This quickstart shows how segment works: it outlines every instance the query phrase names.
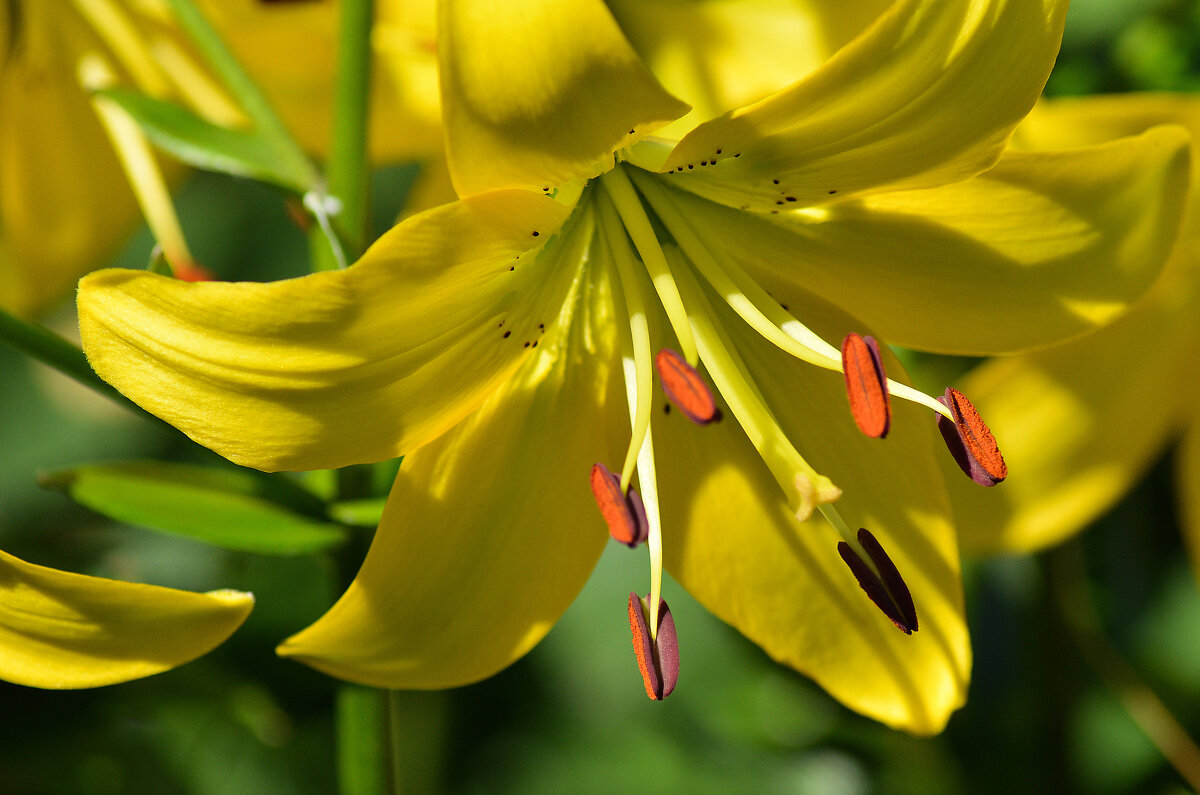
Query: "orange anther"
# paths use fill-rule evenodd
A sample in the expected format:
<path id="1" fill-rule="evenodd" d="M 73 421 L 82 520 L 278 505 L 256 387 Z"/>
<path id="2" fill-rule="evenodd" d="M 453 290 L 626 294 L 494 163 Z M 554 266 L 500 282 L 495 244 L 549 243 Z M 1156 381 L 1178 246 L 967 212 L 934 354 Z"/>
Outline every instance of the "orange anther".
<path id="1" fill-rule="evenodd" d="M 210 281 L 214 281 L 215 277 L 213 273 L 199 264 L 189 260 L 173 264 L 172 269 L 176 278 L 182 281 L 193 282 Z"/>
<path id="2" fill-rule="evenodd" d="M 701 425 L 709 424 L 720 416 L 712 393 L 697 371 L 678 353 L 670 349 L 662 349 L 656 356 L 655 361 L 663 391 L 682 413 L 695 423 Z"/>
<path id="3" fill-rule="evenodd" d="M 1007 467 L 994 436 L 973 405 L 960 391 L 950 387 L 939 400 L 950 409 L 954 417 L 954 423 L 939 415 L 938 420 L 939 429 L 957 463 L 969 477 L 984 486 L 992 486 L 1004 480 L 1007 475 Z"/>
<path id="4" fill-rule="evenodd" d="M 864 337 L 851 332 L 843 341 L 841 351 L 843 368 L 852 416 L 861 432 L 872 438 L 884 438 L 890 427 L 891 412 L 887 381 L 878 345 L 872 336 Z"/>
<path id="5" fill-rule="evenodd" d="M 608 527 L 611 536 L 618 541 L 633 548 L 647 539 L 648 531 L 644 508 L 639 495 L 630 487 L 627 495 L 622 492 L 619 479 L 601 463 L 596 463 L 591 470 L 590 482 L 594 497 Z"/>

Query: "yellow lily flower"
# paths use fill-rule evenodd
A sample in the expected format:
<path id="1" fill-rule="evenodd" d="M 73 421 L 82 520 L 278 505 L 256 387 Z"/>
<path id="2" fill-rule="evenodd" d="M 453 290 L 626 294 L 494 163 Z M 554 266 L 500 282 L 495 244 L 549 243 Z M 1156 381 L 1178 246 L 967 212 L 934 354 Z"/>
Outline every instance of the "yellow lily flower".
<path id="1" fill-rule="evenodd" d="M 214 123 L 238 127 L 246 121 L 179 36 L 164 0 L 0 0 L 0 219 L 0 307 L 24 316 L 36 313 L 70 290 L 81 274 L 112 257 L 140 215 L 124 171 L 79 79 L 80 64 L 91 53 L 115 65 L 117 82 L 134 86 L 151 96 L 183 102 Z M 330 127 L 338 7 L 336 3 L 263 3 L 256 0 L 199 1 L 303 143 L 323 152 Z M 432 16 L 431 1 L 389 0 L 380 3 L 380 73 L 375 83 L 373 156 L 392 160 L 429 154 L 441 146 L 436 104 L 436 64 L 428 21 Z M 169 175 L 179 175 L 179 167 L 167 164 Z"/>
<path id="2" fill-rule="evenodd" d="M 936 465 L 932 424 L 913 402 L 950 416 L 947 406 L 894 380 L 886 384 L 899 398 L 886 442 L 864 437 L 847 411 L 839 350 L 828 342 L 871 328 L 885 340 L 941 352 L 1007 353 L 1053 342 L 1109 322 L 1141 295 L 1160 270 L 1175 234 L 1186 191 L 1187 135 L 1174 127 L 1078 153 L 1003 154 L 1010 132 L 1034 104 L 1055 58 L 1066 5 L 1054 0 L 902 0 L 802 80 L 754 104 L 698 125 L 674 145 L 647 136 L 688 111 L 645 68 L 604 6 L 596 2 L 525 2 L 517 9 L 482 0 L 457 0 L 440 6 L 439 59 L 450 172 L 461 200 L 404 221 L 346 270 L 268 284 L 187 284 L 140 272 L 103 270 L 82 280 L 78 305 L 85 350 L 97 372 L 134 401 L 235 462 L 267 470 L 328 468 L 408 454 L 357 580 L 326 616 L 282 645 L 279 651 L 341 678 L 392 688 L 441 688 L 477 681 L 512 663 L 541 639 L 577 594 L 607 541 L 592 500 L 625 494 L 636 471 L 651 555 L 650 621 L 628 603 L 644 674 L 654 651 L 662 565 L 715 614 L 854 709 L 912 733 L 937 733 L 965 696 L 970 664 L 954 531 Z M 898 633 L 861 592 L 842 547 L 886 582 L 885 566 L 854 527 L 870 529 L 902 576 L 921 620 L 919 633 Z M 725 420 L 699 428 L 654 395 L 651 350 L 677 348 L 659 374 L 703 396 L 710 381 Z M 624 457 L 613 491 L 592 467 Z"/>
<path id="3" fill-rule="evenodd" d="M 1002 492 L 978 494 L 951 487 L 964 546 L 975 553 L 1032 552 L 1057 543 L 1085 527 L 1126 495 L 1173 440 L 1181 440 L 1175 457 L 1181 513 L 1196 562 L 1200 564 L 1200 419 L 1195 399 L 1196 362 L 1200 352 L 1200 203 L 1195 202 L 1197 175 L 1193 169 L 1192 200 L 1178 244 L 1164 273 L 1144 300 L 1118 321 L 1077 341 L 1012 358 L 989 361 L 972 371 L 962 382 L 1004 443 L 1013 474 Z M 1039 105 L 1017 132 L 1013 142 L 1028 149 L 1086 146 L 1139 132 L 1161 123 L 1181 124 L 1200 136 L 1200 99 L 1187 95 L 1134 94 L 1048 100 Z"/>
<path id="4" fill-rule="evenodd" d="M 248 616 L 254 601 L 251 594 L 227 590 L 201 594 L 148 585 L 121 582 L 59 571 L 26 562 L 0 551 L 0 679 L 27 686 L 51 689 L 77 689 L 113 684 L 159 673 L 201 656 L 225 640 Z"/>

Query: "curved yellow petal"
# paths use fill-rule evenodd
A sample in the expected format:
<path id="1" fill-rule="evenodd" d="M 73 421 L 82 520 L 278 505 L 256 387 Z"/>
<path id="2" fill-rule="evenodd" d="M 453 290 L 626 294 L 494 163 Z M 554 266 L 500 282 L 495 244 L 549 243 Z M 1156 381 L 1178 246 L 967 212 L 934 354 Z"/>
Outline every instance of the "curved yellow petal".
<path id="1" fill-rule="evenodd" d="M 610 392 L 611 350 L 586 348 L 578 336 L 558 350 L 550 330 L 536 360 L 527 362 L 520 375 L 450 433 L 406 457 L 365 563 L 349 589 L 324 617 L 281 645 L 277 651 L 336 677 L 380 687 L 429 689 L 459 686 L 490 676 L 525 654 L 545 635 L 583 587 L 608 538 L 587 483 L 594 462 L 610 458 L 603 423 L 596 420 L 607 399 L 622 409 L 620 392 Z M 611 333 L 599 343 L 611 348 Z"/>
<path id="2" fill-rule="evenodd" d="M 21 34 L 0 68 L 0 217 L 0 307 L 20 314 L 33 314 L 67 293 L 79 275 L 114 254 L 139 217 L 138 207 L 101 126 L 76 81 L 73 59 L 91 40 L 73 13 L 62 13 L 56 4 L 34 3 L 22 8 Z"/>
<path id="3" fill-rule="evenodd" d="M 891 431 L 884 442 L 861 435 L 851 417 L 841 374 L 802 364 L 771 346 L 722 309 L 725 324 L 780 424 L 810 463 L 845 490 L 834 506 L 853 531 L 864 526 L 878 537 L 912 591 L 920 629 L 910 637 L 897 630 L 861 590 L 837 552 L 838 534 L 819 516 L 798 524 L 774 481 L 736 423 L 728 419 L 699 429 L 675 412 L 655 415 L 654 435 L 665 526 L 663 544 L 668 570 L 713 613 L 738 629 L 777 660 L 809 676 L 847 706 L 888 725 L 919 734 L 936 734 L 965 699 L 971 655 L 964 615 L 955 538 L 934 455 L 934 425 L 930 412 L 896 400 Z M 799 290 L 784 288 L 774 294 L 830 339 L 840 339 L 848 330 L 866 331 L 860 323 Z M 900 375 L 899 364 L 887 353 L 888 375 Z"/>
<path id="4" fill-rule="evenodd" d="M 1178 124 L 1187 128 L 1193 135 L 1200 134 L 1200 99 L 1193 94 L 1131 93 L 1099 96 L 1061 97 L 1041 100 L 1016 130 L 1011 145 L 1024 149 L 1049 150 L 1087 146 L 1137 134 L 1160 124 Z"/>
<path id="5" fill-rule="evenodd" d="M 0 679 L 27 686 L 51 689 L 78 689 L 113 684 L 156 674 L 193 660 L 220 644 L 241 625 L 254 605 L 252 594 L 226 590 L 203 594 L 69 573 L 28 563 L 0 551 Z"/>
<path id="6" fill-rule="evenodd" d="M 1008 153 L 995 168 L 973 179 L 930 190 L 883 194 L 824 209 L 762 217 L 729 209 L 679 192 L 718 247 L 750 270 L 790 281 L 854 311 L 889 342 L 937 352 L 978 355 L 1015 352 L 1066 340 L 1112 321 L 1143 295 L 1163 268 L 1176 238 L 1188 188 L 1188 137 L 1181 128 L 1166 125 L 1139 136 L 1089 148 L 1052 153 Z"/>
<path id="7" fill-rule="evenodd" d="M 945 467 L 963 547 L 974 553 L 1028 553 L 1057 543 L 1083 528 L 1122 498 L 1143 476 L 1187 413 L 1194 413 L 1194 358 L 1200 350 L 1196 325 L 1200 309 L 1177 284 L 1158 289 L 1152 298 L 1109 327 L 1065 345 L 1013 358 L 990 360 L 971 373 L 959 385 L 989 425 L 1008 464 L 1009 476 L 1001 486 L 985 490 Z"/>
<path id="8" fill-rule="evenodd" d="M 898 0 L 878 21 L 806 78 L 769 98 L 702 125 L 686 136 L 663 167 L 677 172 L 678 185 L 731 205 L 770 211 L 781 196 L 792 196 L 802 206 L 812 206 L 874 190 L 926 188 L 969 177 L 990 167 L 997 160 L 1013 128 L 1029 112 L 1047 79 L 1058 49 L 1067 5 L 1061 0 Z"/>
<path id="9" fill-rule="evenodd" d="M 688 107 L 666 93 L 638 58 L 600 0 L 519 0 L 448 0 L 440 5 L 439 26 L 440 77 L 450 171 L 460 197 L 503 188 L 540 189 L 594 176 L 612 166 L 612 152 L 685 113 Z"/>
<path id="10" fill-rule="evenodd" d="M 1105 96 L 1064 97 L 1041 101 L 1016 131 L 1011 145 L 1025 149 L 1043 150 L 1087 146 L 1140 133 L 1156 125 L 1177 124 L 1186 128 L 1192 135 L 1193 151 L 1192 164 L 1193 186 L 1200 184 L 1200 160 L 1195 149 L 1200 141 L 1200 98 L 1193 94 L 1131 93 Z M 1200 202 L 1192 202 L 1180 237 L 1200 241 Z"/>
<path id="11" fill-rule="evenodd" d="M 544 196 L 521 192 L 500 192 L 430 210 L 394 227 L 351 268 L 272 283 L 186 283 L 141 272 L 112 270 L 91 274 L 81 282 L 78 300 L 83 345 L 94 370 L 138 404 L 184 431 L 198 442 L 241 464 L 267 470 L 328 468 L 388 458 L 411 451 L 453 426 L 476 407 L 530 355 L 522 345 L 537 338 L 538 325 L 555 316 L 574 275 L 572 267 L 589 232 L 583 222 L 563 225 L 571 210 Z"/>
<path id="12" fill-rule="evenodd" d="M 608 6 L 632 45 L 669 92 L 688 101 L 693 109 L 658 132 L 663 137 L 678 140 L 699 123 L 762 98 L 785 87 L 819 66 L 827 57 L 867 27 L 892 1 L 875 0 L 850 3 L 800 2 L 793 0 L 716 0 L 699 4 L 674 0 L 609 0 Z"/>

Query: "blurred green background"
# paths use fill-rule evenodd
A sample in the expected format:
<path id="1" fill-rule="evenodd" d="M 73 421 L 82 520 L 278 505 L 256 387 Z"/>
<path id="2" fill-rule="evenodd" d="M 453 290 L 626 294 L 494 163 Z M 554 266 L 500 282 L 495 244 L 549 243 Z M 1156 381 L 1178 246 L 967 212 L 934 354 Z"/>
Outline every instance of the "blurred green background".
<path id="1" fill-rule="evenodd" d="M 1184 784 L 1090 666 L 1064 620 L 1061 591 L 1086 593 L 1116 651 L 1131 663 L 1193 737 L 1200 736 L 1200 592 L 1182 549 L 1167 468 L 1161 461 L 1135 492 L 1075 543 L 1036 558 L 965 562 L 968 609 L 976 657 L 970 701 L 937 739 L 916 739 L 872 723 L 844 709 L 806 679 L 769 661 L 764 654 L 668 583 L 683 654 L 681 687 L 662 705 L 647 702 L 631 654 L 624 598 L 645 576 L 645 559 L 612 544 L 584 592 L 553 633 L 525 659 L 487 682 L 449 692 L 401 694 L 395 705 L 407 752 L 401 763 L 417 790 L 475 791 L 892 793 L 1087 792 L 1186 792 Z M 180 669 L 130 684 L 82 692 L 47 692 L 0 684 L 0 792 L 326 793 L 336 790 L 335 681 L 273 655 L 275 643 L 318 617 L 336 596 L 332 566 L 310 557 L 282 558 L 233 553 L 109 522 L 36 485 L 35 473 L 90 461 L 139 456 L 213 462 L 170 432 L 125 412 L 7 349 L 0 348 L 0 451 L 0 547 L 32 562 L 88 573 L 197 590 L 231 587 L 255 592 L 258 604 L 245 626 L 217 651 Z M 1200 90 L 1200 4 L 1189 0 L 1075 0 L 1050 94 L 1143 90 Z M 183 190 L 179 210 L 198 259 L 224 278 L 272 279 L 298 274 L 307 245 L 273 191 L 247 182 L 199 174 Z M 375 186 L 376 226 L 382 229 L 399 209 L 414 171 L 396 167 L 380 174 Z M 143 267 L 152 242 L 144 230 L 131 243 L 119 264 Z M 67 334 L 72 322 L 69 305 L 58 314 L 57 326 Z"/>

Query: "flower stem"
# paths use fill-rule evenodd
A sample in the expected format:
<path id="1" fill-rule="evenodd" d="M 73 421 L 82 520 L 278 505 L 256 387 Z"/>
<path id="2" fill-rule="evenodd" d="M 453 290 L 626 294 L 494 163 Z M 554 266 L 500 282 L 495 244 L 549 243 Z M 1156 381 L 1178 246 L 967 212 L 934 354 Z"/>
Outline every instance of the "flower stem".
<path id="1" fill-rule="evenodd" d="M 224 85 L 233 95 L 242 109 L 250 118 L 256 131 L 275 149 L 275 153 L 287 166 L 287 171 L 304 175 L 304 181 L 312 188 L 318 187 L 319 177 L 317 171 L 253 81 L 240 66 L 219 35 L 191 0 L 168 0 L 177 19 L 210 68 L 218 75 Z"/>
<path id="2" fill-rule="evenodd" d="M 46 327 L 24 321 L 0 309 L 0 340 L 84 385 L 124 406 L 137 408 L 113 387 L 103 380 L 92 370 L 82 350 Z"/>
<path id="3" fill-rule="evenodd" d="M 1200 792 L 1200 749 L 1133 666 L 1118 650 L 1104 631 L 1098 612 L 1088 593 L 1084 564 L 1080 543 L 1076 539 L 1052 555 L 1051 573 L 1057 605 L 1071 638 L 1095 673 L 1111 690 L 1131 717 L 1181 777 L 1195 791 Z"/>
<path id="4" fill-rule="evenodd" d="M 388 776 L 388 756 L 385 746 L 387 719 L 385 708 L 386 692 L 377 689 L 343 682 L 338 686 L 336 698 L 336 713 L 337 761 L 339 788 L 340 792 L 361 795 L 385 795 L 392 791 Z"/>
<path id="5" fill-rule="evenodd" d="M 332 152 L 327 175 L 331 192 L 342 199 L 343 209 L 337 225 L 351 256 L 356 258 L 366 249 L 369 184 L 369 172 L 367 160 L 367 134 L 370 106 L 371 51 L 370 40 L 374 11 L 374 0 L 343 0 L 342 11 L 335 120 L 332 135 Z"/>

